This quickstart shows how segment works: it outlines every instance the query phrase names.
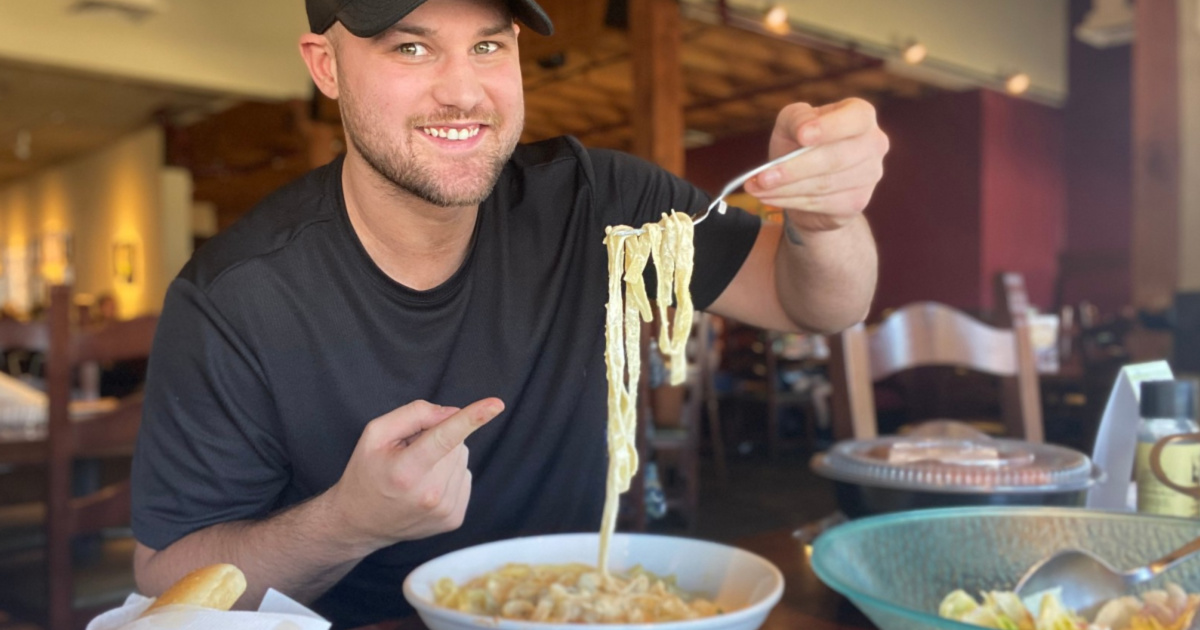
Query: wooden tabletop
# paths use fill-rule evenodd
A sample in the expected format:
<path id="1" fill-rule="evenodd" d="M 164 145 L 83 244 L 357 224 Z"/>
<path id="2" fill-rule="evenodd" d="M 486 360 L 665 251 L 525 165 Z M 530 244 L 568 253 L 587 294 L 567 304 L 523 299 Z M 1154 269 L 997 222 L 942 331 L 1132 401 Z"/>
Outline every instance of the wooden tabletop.
<path id="1" fill-rule="evenodd" d="M 793 529 L 789 528 L 769 532 L 735 541 L 734 546 L 756 553 L 772 561 L 784 575 L 785 587 L 781 601 L 772 611 L 762 627 L 763 630 L 793 630 L 800 628 L 807 630 L 870 630 L 874 628 L 870 621 L 847 600 L 821 583 L 812 570 L 805 551 L 805 545 L 793 535 Z M 417 616 L 377 623 L 357 630 L 427 630 L 425 626 Z"/>

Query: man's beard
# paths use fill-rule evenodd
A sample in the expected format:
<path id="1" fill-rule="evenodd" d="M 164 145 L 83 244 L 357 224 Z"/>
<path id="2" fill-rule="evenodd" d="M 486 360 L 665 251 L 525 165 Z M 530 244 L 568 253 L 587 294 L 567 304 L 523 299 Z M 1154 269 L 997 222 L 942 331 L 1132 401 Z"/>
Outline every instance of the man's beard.
<path id="1" fill-rule="evenodd" d="M 490 195 L 505 164 L 511 156 L 519 139 L 523 116 L 516 120 L 509 137 L 499 135 L 496 142 L 487 142 L 468 160 L 479 168 L 463 177 L 450 178 L 435 171 L 433 164 L 417 155 L 414 145 L 418 140 L 387 146 L 388 133 L 372 133 L 371 129 L 386 129 L 387 123 L 361 110 L 349 94 L 343 92 L 341 110 L 347 138 L 372 168 L 398 188 L 438 208 L 477 206 Z M 487 133 L 499 134 L 503 122 L 498 114 L 477 115 L 472 112 L 448 110 L 434 116 L 404 121 L 404 132 L 411 134 L 423 133 L 420 128 L 469 120 L 487 125 Z"/>

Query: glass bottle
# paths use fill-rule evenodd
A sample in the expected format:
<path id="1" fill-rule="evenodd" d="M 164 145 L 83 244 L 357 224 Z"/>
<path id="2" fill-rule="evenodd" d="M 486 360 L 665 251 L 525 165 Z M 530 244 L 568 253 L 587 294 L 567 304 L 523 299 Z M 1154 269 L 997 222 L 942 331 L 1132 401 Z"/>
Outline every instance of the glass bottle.
<path id="1" fill-rule="evenodd" d="M 645 475 L 645 508 L 648 517 L 655 520 L 663 518 L 667 511 L 667 502 L 655 462 L 649 462 L 646 466 Z"/>
<path id="2" fill-rule="evenodd" d="M 1135 471 L 1138 511 L 1156 514 L 1189 517 L 1200 517 L 1200 505 L 1195 496 L 1179 492 L 1164 485 L 1151 470 L 1150 455 L 1155 443 L 1166 437 L 1179 434 L 1194 434 L 1200 432 L 1196 419 L 1196 382 L 1173 380 L 1169 381 L 1150 381 L 1141 383 L 1140 408 L 1141 421 L 1139 427 Z M 1161 459 L 1162 468 L 1171 481 L 1184 486 L 1195 486 L 1200 483 L 1200 434 L 1197 439 L 1172 442 L 1163 449 Z"/>

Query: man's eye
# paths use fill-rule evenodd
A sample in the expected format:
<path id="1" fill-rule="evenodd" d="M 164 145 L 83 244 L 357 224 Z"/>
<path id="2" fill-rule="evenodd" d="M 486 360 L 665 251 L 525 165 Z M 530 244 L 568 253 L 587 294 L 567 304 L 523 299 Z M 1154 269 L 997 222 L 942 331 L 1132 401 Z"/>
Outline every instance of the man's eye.
<path id="1" fill-rule="evenodd" d="M 421 56 L 429 54 L 427 47 L 422 43 L 407 43 L 401 44 L 397 47 L 397 51 L 404 55 L 417 56 Z"/>
<path id="2" fill-rule="evenodd" d="M 495 52 L 500 49 L 500 45 L 496 42 L 492 42 L 481 42 L 474 45 L 474 52 L 477 54 L 487 54 Z"/>

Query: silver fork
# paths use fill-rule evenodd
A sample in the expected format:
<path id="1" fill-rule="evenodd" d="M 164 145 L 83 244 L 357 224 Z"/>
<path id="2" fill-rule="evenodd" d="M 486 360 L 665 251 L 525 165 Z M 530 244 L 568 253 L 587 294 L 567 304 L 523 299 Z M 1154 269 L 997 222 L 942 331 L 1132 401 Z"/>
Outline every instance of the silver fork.
<path id="1" fill-rule="evenodd" d="M 728 208 L 725 197 L 739 189 L 749 180 L 759 174 L 771 168 L 809 151 L 815 147 L 807 146 L 791 152 L 752 169 L 738 176 L 729 182 L 700 215 L 693 218 L 693 225 L 699 224 L 707 218 L 715 207 L 720 214 L 725 214 Z M 645 230 L 638 228 L 636 229 L 622 230 L 612 233 L 620 236 L 641 234 Z"/>

